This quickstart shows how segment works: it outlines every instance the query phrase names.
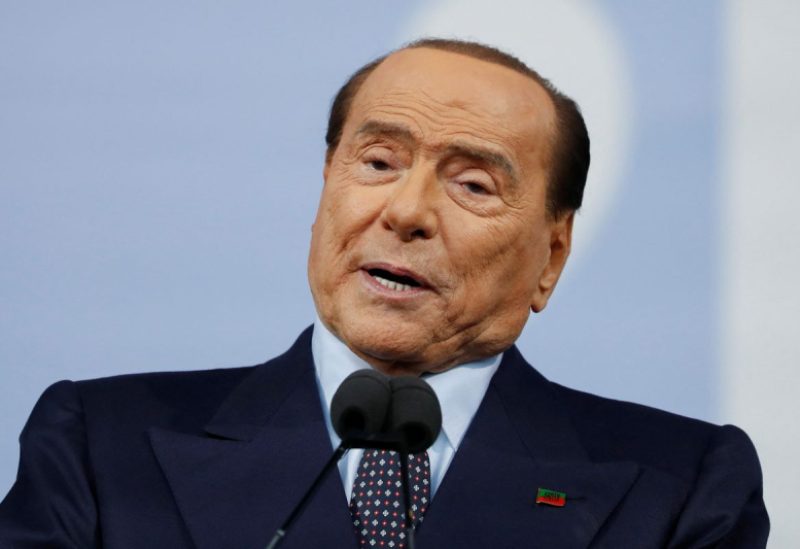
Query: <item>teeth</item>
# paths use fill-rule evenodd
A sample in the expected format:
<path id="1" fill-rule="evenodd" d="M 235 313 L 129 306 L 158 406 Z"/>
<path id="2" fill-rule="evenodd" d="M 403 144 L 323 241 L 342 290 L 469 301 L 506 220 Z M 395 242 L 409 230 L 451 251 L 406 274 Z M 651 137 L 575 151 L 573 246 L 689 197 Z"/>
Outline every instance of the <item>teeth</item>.
<path id="1" fill-rule="evenodd" d="M 412 286 L 396 282 L 383 278 L 379 276 L 373 275 L 373 278 L 379 282 L 382 285 L 388 289 L 401 292 L 410 290 L 413 288 Z"/>

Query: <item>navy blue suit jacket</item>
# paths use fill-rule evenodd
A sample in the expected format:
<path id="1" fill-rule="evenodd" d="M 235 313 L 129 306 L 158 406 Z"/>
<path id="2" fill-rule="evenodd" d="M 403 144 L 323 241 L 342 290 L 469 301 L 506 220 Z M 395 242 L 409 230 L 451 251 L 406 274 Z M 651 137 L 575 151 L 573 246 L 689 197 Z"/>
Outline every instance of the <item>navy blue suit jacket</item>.
<path id="1" fill-rule="evenodd" d="M 21 436 L 21 461 L 17 481 L 0 507 L 0 548 L 141 548 L 262 549 L 332 452 L 317 391 L 307 329 L 287 353 L 258 367 L 207 371 L 134 375 L 89 381 L 57 383 L 44 392 Z M 417 534 L 417 548 L 638 548 L 764 548 L 769 525 L 762 498 L 760 467 L 754 450 L 745 433 L 732 426 L 719 427 L 637 405 L 609 400 L 565 388 L 543 379 L 512 346 L 507 352 Z M 283 542 L 282 548 L 357 548 L 357 544 L 340 476 L 333 472 Z M 567 493 L 564 508 L 534 503 L 538 487 Z"/>

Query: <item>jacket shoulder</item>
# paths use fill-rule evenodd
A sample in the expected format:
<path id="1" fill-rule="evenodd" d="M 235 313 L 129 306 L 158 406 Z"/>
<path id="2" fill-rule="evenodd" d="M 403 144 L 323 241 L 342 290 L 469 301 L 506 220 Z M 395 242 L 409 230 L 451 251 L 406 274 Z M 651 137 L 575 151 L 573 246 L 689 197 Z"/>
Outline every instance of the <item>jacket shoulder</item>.
<path id="1" fill-rule="evenodd" d="M 600 397 L 553 384 L 554 391 L 571 404 L 573 423 L 592 459 L 599 461 L 613 460 L 634 461 L 645 468 L 679 479 L 688 490 L 669 547 L 765 547 L 769 529 L 769 520 L 763 500 L 763 477 L 757 453 L 749 437 L 740 429 L 731 425 L 721 426 L 642 405 Z"/>
<path id="2" fill-rule="evenodd" d="M 680 478 L 689 483 L 694 482 L 707 455 L 720 447 L 733 448 L 743 462 L 747 462 L 760 471 L 756 454 L 751 441 L 741 429 L 731 425 L 722 426 L 644 405 L 602 397 L 562 386 L 551 382 L 554 391 L 568 406 L 573 424 L 591 458 L 597 461 L 629 460 Z"/>
<path id="3" fill-rule="evenodd" d="M 105 425 L 109 428 L 122 430 L 155 427 L 180 430 L 189 433 L 199 433 L 227 396 L 256 366 L 204 370 L 131 374 L 73 382 L 83 408 L 86 422 L 96 427 Z"/>

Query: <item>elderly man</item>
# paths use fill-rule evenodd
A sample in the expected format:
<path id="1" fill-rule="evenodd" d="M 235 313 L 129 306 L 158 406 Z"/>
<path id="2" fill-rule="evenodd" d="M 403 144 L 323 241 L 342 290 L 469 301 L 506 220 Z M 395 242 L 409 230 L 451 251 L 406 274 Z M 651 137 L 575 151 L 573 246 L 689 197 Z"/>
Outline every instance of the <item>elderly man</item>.
<path id="1" fill-rule="evenodd" d="M 417 545 L 421 548 L 464 547 L 698 547 L 765 547 L 768 527 L 757 457 L 746 435 L 732 426 L 718 427 L 651 409 L 585 394 L 550 383 L 528 365 L 513 345 L 530 314 L 544 309 L 569 255 L 574 212 L 580 205 L 589 159 L 589 138 L 576 105 L 516 59 L 489 47 L 465 42 L 424 39 L 364 67 L 340 90 L 330 114 L 323 190 L 311 243 L 308 277 L 319 317 L 287 353 L 258 367 L 185 373 L 149 374 L 53 385 L 38 403 L 23 433 L 19 478 L 0 508 L 0 547 L 106 548 L 153 547 L 243 548 L 264 546 L 338 443 L 328 414 L 334 390 L 351 371 L 370 367 L 390 375 L 424 375 L 442 404 L 443 430 L 427 453 L 412 457 Z M 406 547 L 394 496 L 381 480 L 397 474 L 393 454 L 369 450 L 351 453 L 325 481 L 284 541 L 284 547 Z"/>

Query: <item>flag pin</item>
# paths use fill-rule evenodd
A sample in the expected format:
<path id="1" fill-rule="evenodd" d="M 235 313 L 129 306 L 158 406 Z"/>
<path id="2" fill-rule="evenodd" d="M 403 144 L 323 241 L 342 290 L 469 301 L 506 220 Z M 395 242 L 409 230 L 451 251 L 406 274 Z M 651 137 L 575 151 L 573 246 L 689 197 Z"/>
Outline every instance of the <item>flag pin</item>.
<path id="1" fill-rule="evenodd" d="M 564 507 L 566 503 L 566 493 L 538 487 L 535 503 L 559 507 Z"/>

